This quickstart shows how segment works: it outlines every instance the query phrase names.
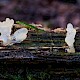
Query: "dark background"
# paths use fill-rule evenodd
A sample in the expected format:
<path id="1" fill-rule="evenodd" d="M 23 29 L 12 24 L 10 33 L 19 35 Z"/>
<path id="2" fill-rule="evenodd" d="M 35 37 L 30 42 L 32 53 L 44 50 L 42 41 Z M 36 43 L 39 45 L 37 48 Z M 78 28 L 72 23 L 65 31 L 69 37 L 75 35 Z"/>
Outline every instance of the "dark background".
<path id="1" fill-rule="evenodd" d="M 17 20 L 24 21 L 30 23 L 34 22 L 35 23 L 40 23 L 45 24 L 45 25 L 53 28 L 60 27 L 66 27 L 66 24 L 69 22 L 73 23 L 75 27 L 79 27 L 80 23 L 80 0 L 0 0 L 0 18 L 1 22 L 3 19 L 4 21 L 6 17 L 7 17 L 15 19 L 15 21 Z"/>

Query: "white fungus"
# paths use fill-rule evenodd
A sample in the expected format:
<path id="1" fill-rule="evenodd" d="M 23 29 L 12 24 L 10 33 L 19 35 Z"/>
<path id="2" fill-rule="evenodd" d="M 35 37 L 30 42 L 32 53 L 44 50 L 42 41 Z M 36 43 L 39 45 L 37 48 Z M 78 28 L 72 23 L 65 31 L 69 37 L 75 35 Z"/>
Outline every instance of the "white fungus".
<path id="1" fill-rule="evenodd" d="M 28 31 L 26 28 L 22 28 L 18 30 L 12 35 L 12 43 L 20 43 L 24 40 L 26 39 L 27 35 L 25 35 L 29 32 Z"/>
<path id="2" fill-rule="evenodd" d="M 18 30 L 12 35 L 11 34 L 12 28 L 14 24 L 14 20 L 12 19 L 6 18 L 6 20 L 2 22 L 0 22 L 0 31 L 1 35 L 0 36 L 0 40 L 3 41 L 3 45 L 5 46 L 10 45 L 21 42 L 25 39 L 26 39 L 28 31 L 26 28 L 22 28 Z"/>
<path id="3" fill-rule="evenodd" d="M 65 41 L 69 47 L 70 48 L 66 51 L 70 53 L 75 53 L 74 43 L 75 41 L 76 30 L 74 29 L 72 24 L 70 23 L 67 24 L 67 29 L 66 30 L 67 32 L 66 36 Z"/>

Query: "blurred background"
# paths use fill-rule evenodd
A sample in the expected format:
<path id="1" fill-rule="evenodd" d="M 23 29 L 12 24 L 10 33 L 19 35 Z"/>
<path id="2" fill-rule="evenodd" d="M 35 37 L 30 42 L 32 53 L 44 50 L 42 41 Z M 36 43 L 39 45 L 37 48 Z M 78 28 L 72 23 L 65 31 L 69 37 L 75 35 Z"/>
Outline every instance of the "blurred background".
<path id="1" fill-rule="evenodd" d="M 1 22 L 3 19 L 4 21 L 6 17 L 12 18 L 16 20 L 14 21 L 18 20 L 23 21 L 30 23 L 37 23 L 46 24 L 46 26 L 48 26 L 52 28 L 61 27 L 65 28 L 67 23 L 69 22 L 73 23 L 74 26 L 79 27 L 80 25 L 80 0 L 0 0 L 0 18 Z"/>

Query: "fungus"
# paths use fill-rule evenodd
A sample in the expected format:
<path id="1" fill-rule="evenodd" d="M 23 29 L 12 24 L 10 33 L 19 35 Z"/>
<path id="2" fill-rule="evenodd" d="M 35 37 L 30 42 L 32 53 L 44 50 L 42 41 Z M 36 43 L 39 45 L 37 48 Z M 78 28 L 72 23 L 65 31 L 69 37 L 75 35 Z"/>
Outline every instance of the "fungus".
<path id="1" fill-rule="evenodd" d="M 74 29 L 72 24 L 70 23 L 67 24 L 67 30 L 66 28 L 67 33 L 66 36 L 65 41 L 67 44 L 69 48 L 68 50 L 67 48 L 67 52 L 70 53 L 75 53 L 75 49 L 74 46 L 75 38 L 74 40 L 76 33 L 76 29 Z"/>
<path id="2" fill-rule="evenodd" d="M 25 38 L 26 39 L 28 31 L 26 28 L 22 28 L 16 31 L 16 33 L 15 31 L 13 35 L 11 35 L 11 31 L 14 24 L 14 20 L 12 19 L 6 18 L 6 20 L 2 22 L 0 22 L 0 31 L 1 35 L 0 36 L 0 40 L 2 41 L 2 45 L 7 46 L 8 45 L 12 45 L 13 44 L 22 42 Z"/>

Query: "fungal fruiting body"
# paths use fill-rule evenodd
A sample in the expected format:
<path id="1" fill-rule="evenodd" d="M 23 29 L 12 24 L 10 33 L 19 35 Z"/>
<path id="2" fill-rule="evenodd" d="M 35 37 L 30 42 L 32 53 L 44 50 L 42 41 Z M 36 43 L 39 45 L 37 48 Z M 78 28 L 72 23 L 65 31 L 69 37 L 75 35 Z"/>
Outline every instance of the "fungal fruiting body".
<path id="1" fill-rule="evenodd" d="M 6 18 L 6 20 L 2 22 L 0 22 L 0 30 L 1 36 L 0 34 L 0 39 L 3 43 L 1 44 L 5 46 L 10 45 L 21 42 L 25 39 L 26 39 L 28 31 L 26 28 L 22 28 L 18 30 L 15 32 L 13 32 L 15 33 L 11 35 L 12 28 L 14 24 L 14 20 L 12 19 Z"/>
<path id="2" fill-rule="evenodd" d="M 67 33 L 66 36 L 65 41 L 67 44 L 69 48 L 67 51 L 69 53 L 75 53 L 74 43 L 75 41 L 76 29 L 74 29 L 72 24 L 70 23 L 67 24 L 67 30 L 66 28 Z"/>
<path id="3" fill-rule="evenodd" d="M 13 27 L 14 21 L 13 19 L 6 18 L 6 20 L 2 22 L 0 22 L 0 31 L 1 35 L 0 36 L 0 40 L 4 42 L 3 43 L 2 45 L 6 45 L 5 46 L 10 44 L 11 38 L 10 36 L 12 27 Z"/>
<path id="4" fill-rule="evenodd" d="M 20 43 L 24 40 L 26 39 L 27 35 L 25 35 L 29 32 L 28 31 L 26 28 L 22 28 L 18 30 L 12 35 L 11 39 L 12 37 L 12 43 Z"/>

